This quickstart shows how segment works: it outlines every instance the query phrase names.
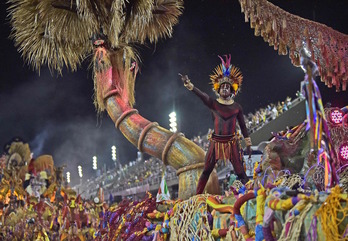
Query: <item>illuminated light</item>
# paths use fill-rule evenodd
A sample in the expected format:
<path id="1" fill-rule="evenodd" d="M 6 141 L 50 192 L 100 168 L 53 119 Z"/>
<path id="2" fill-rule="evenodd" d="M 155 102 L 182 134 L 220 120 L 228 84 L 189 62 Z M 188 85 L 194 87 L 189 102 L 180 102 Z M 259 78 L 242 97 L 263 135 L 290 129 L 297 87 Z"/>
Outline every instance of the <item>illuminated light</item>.
<path id="1" fill-rule="evenodd" d="M 92 165 L 93 170 L 97 170 L 97 157 L 95 156 L 93 156 L 93 167 Z"/>
<path id="2" fill-rule="evenodd" d="M 177 121 L 176 116 L 172 116 L 174 117 L 170 117 L 170 122 L 176 122 Z"/>
<path id="3" fill-rule="evenodd" d="M 339 156 L 342 161 L 348 161 L 348 143 L 345 143 L 341 145 L 339 149 Z"/>
<path id="4" fill-rule="evenodd" d="M 330 119 L 331 123 L 336 124 L 341 124 L 343 119 L 343 112 L 339 109 L 334 109 L 330 111 Z"/>
<path id="5" fill-rule="evenodd" d="M 71 179 L 70 181 L 70 172 L 66 172 L 67 183 L 70 183 Z"/>
<path id="6" fill-rule="evenodd" d="M 78 168 L 78 174 L 81 179 L 83 176 L 82 170 L 82 166 L 79 165 Z"/>
<path id="7" fill-rule="evenodd" d="M 177 131 L 177 123 L 176 112 L 172 112 L 169 114 L 170 120 L 169 118 L 170 123 L 169 126 L 171 127 L 170 130 L 170 131 L 175 132 Z"/>
<path id="8" fill-rule="evenodd" d="M 116 161 L 116 157 L 117 159 L 116 154 L 116 146 L 112 146 L 111 148 L 112 152 L 112 160 L 115 161 Z"/>

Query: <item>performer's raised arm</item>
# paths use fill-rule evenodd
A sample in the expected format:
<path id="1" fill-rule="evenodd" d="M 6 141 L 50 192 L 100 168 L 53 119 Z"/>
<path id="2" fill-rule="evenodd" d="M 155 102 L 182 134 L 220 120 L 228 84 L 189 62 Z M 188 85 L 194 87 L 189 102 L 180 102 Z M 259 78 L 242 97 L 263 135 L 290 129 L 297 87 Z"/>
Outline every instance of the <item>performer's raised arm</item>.
<path id="1" fill-rule="evenodd" d="M 192 84 L 190 80 L 187 75 L 183 75 L 179 73 L 179 77 L 180 76 L 182 81 L 183 81 L 185 87 L 189 90 L 196 94 L 203 102 L 206 105 L 210 108 L 211 107 L 213 103 L 213 99 L 208 95 L 204 92 L 200 90 Z"/>
<path id="2" fill-rule="evenodd" d="M 252 144 L 251 139 L 249 136 L 247 128 L 245 122 L 243 114 L 243 111 L 241 106 L 239 106 L 239 110 L 237 118 L 242 134 L 244 138 L 245 144 L 247 148 L 247 151 L 249 155 L 249 158 L 251 155 L 251 148 Z"/>

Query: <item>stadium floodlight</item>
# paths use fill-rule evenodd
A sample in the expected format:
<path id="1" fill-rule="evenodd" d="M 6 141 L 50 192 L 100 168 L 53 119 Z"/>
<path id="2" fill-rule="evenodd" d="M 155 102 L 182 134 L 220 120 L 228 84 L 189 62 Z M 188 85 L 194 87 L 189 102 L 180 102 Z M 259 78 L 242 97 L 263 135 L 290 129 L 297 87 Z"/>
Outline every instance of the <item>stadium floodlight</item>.
<path id="1" fill-rule="evenodd" d="M 78 174 L 81 179 L 83 176 L 82 170 L 82 166 L 79 165 L 78 168 Z"/>
<path id="2" fill-rule="evenodd" d="M 177 125 L 176 112 L 172 112 L 169 114 L 170 120 L 169 118 L 170 125 L 169 123 L 170 128 L 171 126 L 170 131 L 175 132 L 177 131 Z"/>
<path id="3" fill-rule="evenodd" d="M 70 172 L 66 172 L 67 183 L 70 183 L 71 179 L 70 181 Z"/>
<path id="4" fill-rule="evenodd" d="M 93 156 L 93 167 L 92 165 L 93 170 L 97 170 L 97 157 L 95 156 Z"/>
<path id="5" fill-rule="evenodd" d="M 116 146 L 112 146 L 111 148 L 112 152 L 112 160 L 115 162 L 117 158 L 116 155 Z"/>

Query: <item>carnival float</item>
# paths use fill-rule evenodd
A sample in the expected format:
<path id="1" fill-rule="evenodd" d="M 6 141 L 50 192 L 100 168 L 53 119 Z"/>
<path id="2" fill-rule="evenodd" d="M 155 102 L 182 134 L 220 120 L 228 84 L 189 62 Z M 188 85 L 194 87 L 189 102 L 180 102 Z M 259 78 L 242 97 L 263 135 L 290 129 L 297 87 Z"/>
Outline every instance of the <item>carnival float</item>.
<path id="1" fill-rule="evenodd" d="M 95 91 L 95 104 L 98 112 L 106 110 L 115 125 L 129 141 L 140 150 L 162 160 L 164 164 L 176 168 L 179 179 L 179 199 L 156 202 L 156 198 L 149 194 L 141 201 L 124 200 L 109 206 L 104 202 L 102 192 L 94 201 L 85 201 L 73 190 L 62 186 L 62 168 L 55 167 L 51 156 L 45 155 L 35 158 L 31 157 L 29 145 L 18 139 L 10 142 L 2 159 L 2 174 L 0 196 L 4 208 L 1 214 L 3 239 L 11 240 L 147 240 L 348 240 L 348 168 L 348 121 L 347 108 L 324 108 L 314 77 L 319 76 L 328 87 L 334 86 L 338 90 L 346 91 L 348 58 L 347 54 L 348 36 L 325 25 L 304 19 L 285 11 L 265 0 L 239 0 L 245 19 L 255 31 L 255 36 L 260 36 L 281 55 L 289 55 L 293 65 L 304 69 L 306 83 L 303 90 L 307 106 L 307 119 L 301 124 L 277 134 L 265 148 L 262 159 L 255 164 L 253 178 L 244 184 L 238 180 L 234 181 L 224 196 L 213 193 L 219 190 L 216 172 L 211 174 L 204 194 L 196 195 L 196 186 L 204 167 L 204 150 L 178 132 L 174 133 L 143 117 L 133 107 L 135 100 L 135 82 L 138 69 L 138 58 L 132 43 L 155 43 L 158 39 L 171 36 L 172 30 L 183 10 L 183 1 L 151 0 L 126 1 L 120 0 L 10 0 L 9 15 L 11 19 L 13 40 L 24 60 L 38 70 L 43 64 L 55 71 L 61 72 L 64 66 L 75 72 L 82 60 L 92 53 L 92 60 Z"/>

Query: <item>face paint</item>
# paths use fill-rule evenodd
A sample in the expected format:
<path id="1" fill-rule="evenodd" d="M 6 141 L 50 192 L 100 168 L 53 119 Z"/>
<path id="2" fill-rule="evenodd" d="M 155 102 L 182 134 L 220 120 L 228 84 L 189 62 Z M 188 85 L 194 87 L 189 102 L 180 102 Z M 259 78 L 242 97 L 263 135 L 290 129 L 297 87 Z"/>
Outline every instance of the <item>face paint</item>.
<path id="1" fill-rule="evenodd" d="M 219 93 L 221 97 L 225 99 L 231 96 L 231 88 L 230 84 L 224 83 L 220 86 L 220 88 Z"/>

